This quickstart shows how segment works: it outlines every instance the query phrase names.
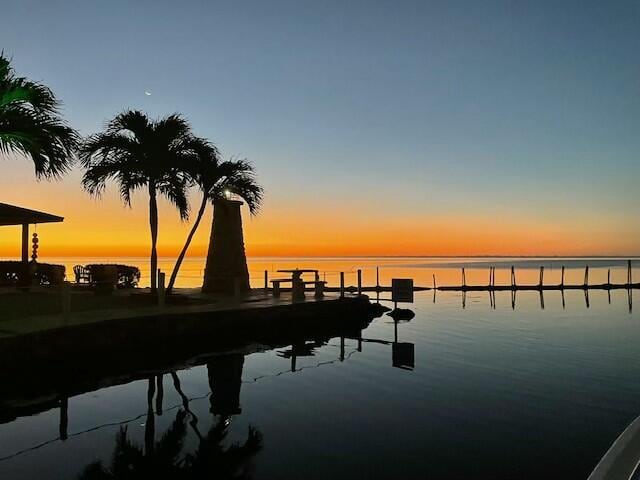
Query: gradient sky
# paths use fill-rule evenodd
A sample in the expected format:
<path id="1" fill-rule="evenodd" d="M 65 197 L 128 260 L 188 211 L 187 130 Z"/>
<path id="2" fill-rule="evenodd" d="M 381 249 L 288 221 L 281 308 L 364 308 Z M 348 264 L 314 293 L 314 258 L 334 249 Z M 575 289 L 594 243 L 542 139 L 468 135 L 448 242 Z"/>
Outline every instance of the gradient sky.
<path id="1" fill-rule="evenodd" d="M 3 5 L 0 46 L 12 59 L 17 73 L 47 83 L 64 103 L 64 116 L 85 135 L 94 132 L 125 107 L 139 108 L 154 116 L 180 111 L 192 122 L 195 132 L 214 141 L 226 156 L 237 155 L 252 160 L 268 193 L 262 215 L 245 221 L 247 249 L 252 255 L 379 255 L 520 254 L 529 255 L 640 254 L 640 61 L 640 4 L 636 1 L 349 1 L 78 1 L 21 1 Z M 41 254 L 143 254 L 148 250 L 147 206 L 143 196 L 135 197 L 132 211 L 120 204 L 113 188 L 101 201 L 92 200 L 81 190 L 79 170 L 57 183 L 35 182 L 31 163 L 23 159 L 2 159 L 0 165 L 0 200 L 66 216 L 65 224 L 41 226 Z M 162 204 L 160 254 L 173 254 L 181 244 L 186 230 L 168 205 Z M 0 256 L 19 256 L 18 229 L 0 228 Z M 205 223 L 191 253 L 203 254 L 210 233 Z"/>

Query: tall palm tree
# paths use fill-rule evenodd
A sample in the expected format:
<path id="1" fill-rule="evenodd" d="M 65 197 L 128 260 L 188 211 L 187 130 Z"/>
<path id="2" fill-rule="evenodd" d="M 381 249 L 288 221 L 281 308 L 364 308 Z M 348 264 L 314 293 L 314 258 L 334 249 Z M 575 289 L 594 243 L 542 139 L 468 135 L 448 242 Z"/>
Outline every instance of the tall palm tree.
<path id="1" fill-rule="evenodd" d="M 167 289 L 170 293 L 174 286 L 179 270 L 207 207 L 208 203 L 214 204 L 216 200 L 232 194 L 241 198 L 246 202 L 250 212 L 253 215 L 257 214 L 261 205 L 263 197 L 263 188 L 256 183 L 254 167 L 247 161 L 234 159 L 226 161 L 220 161 L 218 152 L 214 149 L 207 149 L 198 156 L 190 171 L 190 176 L 202 194 L 202 199 L 196 218 L 178 257 L 170 278 Z"/>
<path id="2" fill-rule="evenodd" d="M 150 273 L 152 290 L 156 289 L 158 222 L 157 196 L 164 196 L 178 209 L 181 219 L 188 219 L 189 208 L 186 193 L 190 180 L 186 172 L 188 166 L 194 163 L 196 156 L 212 147 L 204 140 L 193 135 L 189 123 L 176 113 L 153 121 L 141 111 L 129 110 L 118 115 L 109 122 L 102 133 L 92 135 L 80 146 L 80 158 L 86 170 L 83 179 L 83 186 L 92 195 L 98 196 L 105 190 L 107 181 L 112 180 L 117 183 L 124 203 L 130 207 L 132 194 L 135 190 L 146 188 L 149 196 L 149 221 L 151 236 Z"/>
<path id="3" fill-rule="evenodd" d="M 73 160 L 73 154 L 78 145 L 79 138 L 77 133 L 62 120 L 59 114 L 60 103 L 50 89 L 43 85 L 15 75 L 8 58 L 0 51 L 0 154 L 18 153 L 31 158 L 34 164 L 36 176 L 40 178 L 48 178 L 59 177 L 69 169 Z"/>

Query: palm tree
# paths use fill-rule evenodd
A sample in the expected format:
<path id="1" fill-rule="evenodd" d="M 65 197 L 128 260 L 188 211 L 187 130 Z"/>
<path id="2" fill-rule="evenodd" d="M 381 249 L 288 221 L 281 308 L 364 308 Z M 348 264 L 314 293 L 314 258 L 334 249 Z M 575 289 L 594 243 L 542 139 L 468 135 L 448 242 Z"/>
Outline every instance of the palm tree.
<path id="1" fill-rule="evenodd" d="M 109 122 L 102 133 L 92 135 L 80 146 L 80 158 L 86 170 L 82 181 L 85 189 L 94 196 L 98 196 L 105 190 L 107 181 L 112 180 L 117 183 L 124 203 L 130 207 L 132 194 L 135 190 L 147 188 L 149 197 L 149 221 L 151 236 L 150 272 L 152 291 L 156 289 L 158 222 L 158 212 L 157 199 L 158 195 L 166 197 L 179 211 L 181 219 L 187 220 L 189 209 L 186 193 L 190 179 L 185 171 L 202 152 L 214 148 L 204 140 L 193 135 L 189 123 L 176 113 L 153 121 L 141 111 L 129 110 L 118 115 Z"/>
<path id="2" fill-rule="evenodd" d="M 31 158 L 34 164 L 36 176 L 40 178 L 50 178 L 59 177 L 69 169 L 73 160 L 73 154 L 78 145 L 79 138 L 77 133 L 64 122 L 59 115 L 60 103 L 50 89 L 43 85 L 15 75 L 8 58 L 0 51 L 0 154 L 18 153 Z"/>
<path id="3" fill-rule="evenodd" d="M 232 159 L 227 161 L 220 161 L 218 152 L 214 149 L 208 149 L 201 152 L 192 166 L 190 176 L 202 194 L 202 198 L 198 213 L 184 245 L 178 257 L 170 278 L 167 289 L 169 293 L 173 288 L 182 263 L 207 207 L 208 203 L 214 204 L 216 200 L 232 194 L 242 198 L 247 204 L 251 215 L 257 214 L 261 205 L 263 197 L 263 188 L 256 183 L 254 169 L 252 165 L 245 160 Z"/>

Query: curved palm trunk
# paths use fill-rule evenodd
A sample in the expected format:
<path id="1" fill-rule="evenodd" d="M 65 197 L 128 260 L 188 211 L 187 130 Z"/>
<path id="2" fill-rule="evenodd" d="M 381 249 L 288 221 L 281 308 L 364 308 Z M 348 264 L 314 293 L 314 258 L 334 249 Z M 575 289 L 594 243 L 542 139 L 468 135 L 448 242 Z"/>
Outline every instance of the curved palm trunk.
<path id="1" fill-rule="evenodd" d="M 151 239 L 150 272 L 151 289 L 154 293 L 157 288 L 157 266 L 158 262 L 157 257 L 158 222 L 158 211 L 156 193 L 155 184 L 151 183 L 149 185 L 149 193 L 150 199 L 149 204 L 150 208 L 149 223 L 150 223 Z"/>
<path id="2" fill-rule="evenodd" d="M 206 208 L 207 204 L 207 199 L 206 195 L 204 195 L 198 212 L 197 217 L 182 249 L 176 261 L 176 263 L 172 272 L 169 283 L 167 289 L 168 293 L 171 293 L 175 283 L 179 270 L 193 238 L 198 228 Z"/>

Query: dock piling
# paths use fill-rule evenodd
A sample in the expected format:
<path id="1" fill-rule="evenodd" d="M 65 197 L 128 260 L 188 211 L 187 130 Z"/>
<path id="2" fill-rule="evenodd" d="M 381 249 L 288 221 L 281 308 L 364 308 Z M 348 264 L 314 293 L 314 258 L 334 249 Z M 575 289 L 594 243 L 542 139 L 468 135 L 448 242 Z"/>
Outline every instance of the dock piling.
<path id="1" fill-rule="evenodd" d="M 345 294 L 345 276 L 344 272 L 340 272 L 340 298 L 344 298 Z"/>
<path id="2" fill-rule="evenodd" d="M 513 265 L 511 268 L 511 285 L 512 289 L 514 289 L 516 288 L 516 284 L 515 269 Z"/>
<path id="3" fill-rule="evenodd" d="M 462 267 L 462 284 L 463 288 L 466 288 L 466 280 L 465 269 L 466 268 Z"/>
<path id="4" fill-rule="evenodd" d="M 357 271 L 357 292 L 359 296 L 362 295 L 362 271 L 363 270 L 359 269 Z"/>
<path id="5" fill-rule="evenodd" d="M 564 282 L 565 272 L 565 268 L 563 264 L 561 271 L 561 281 L 560 285 L 563 290 L 564 287 Z"/>
<path id="6" fill-rule="evenodd" d="M 379 279 L 379 267 L 376 267 L 376 290 L 379 290 L 380 286 Z"/>
<path id="7" fill-rule="evenodd" d="M 157 287 L 158 307 L 164 307 L 165 303 L 165 281 L 166 277 L 165 273 L 158 269 L 157 272 Z"/>
<path id="8" fill-rule="evenodd" d="M 268 270 L 265 269 L 264 272 L 264 287 L 265 293 L 268 292 Z"/>
<path id="9" fill-rule="evenodd" d="M 544 266 L 541 266 L 540 268 L 539 281 L 539 288 L 542 289 L 543 287 L 544 268 Z"/>
<path id="10" fill-rule="evenodd" d="M 59 403 L 59 434 L 60 440 L 64 441 L 68 439 L 68 397 L 65 396 L 60 398 Z"/>
<path id="11" fill-rule="evenodd" d="M 587 288 L 588 286 L 589 268 L 588 264 L 585 268 L 584 283 L 584 287 Z"/>

